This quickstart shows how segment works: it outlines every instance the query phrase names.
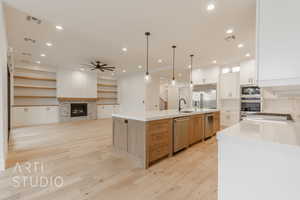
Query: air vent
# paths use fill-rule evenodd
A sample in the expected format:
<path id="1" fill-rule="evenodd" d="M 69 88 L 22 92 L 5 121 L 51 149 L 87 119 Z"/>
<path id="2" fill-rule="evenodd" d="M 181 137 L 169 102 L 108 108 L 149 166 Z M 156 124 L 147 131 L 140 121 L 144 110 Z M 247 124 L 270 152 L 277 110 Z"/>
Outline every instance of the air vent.
<path id="1" fill-rule="evenodd" d="M 34 44 L 36 43 L 36 40 L 33 39 L 28 37 L 24 37 L 24 41 L 26 42 L 30 42 Z"/>
<path id="2" fill-rule="evenodd" d="M 23 52 L 22 55 L 25 56 L 32 56 L 32 54 L 31 53 Z"/>
<path id="3" fill-rule="evenodd" d="M 235 35 L 232 35 L 225 37 L 225 41 L 230 42 L 234 41 L 236 38 L 236 36 Z"/>
<path id="4" fill-rule="evenodd" d="M 43 21 L 35 17 L 31 16 L 27 16 L 26 18 L 28 22 L 29 21 L 37 24 L 41 24 L 42 22 Z"/>

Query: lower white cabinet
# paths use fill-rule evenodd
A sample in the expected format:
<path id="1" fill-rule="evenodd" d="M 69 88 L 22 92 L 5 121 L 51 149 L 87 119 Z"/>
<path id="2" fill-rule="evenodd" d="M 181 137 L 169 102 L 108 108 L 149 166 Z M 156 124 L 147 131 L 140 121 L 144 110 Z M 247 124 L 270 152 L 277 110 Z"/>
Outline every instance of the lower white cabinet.
<path id="1" fill-rule="evenodd" d="M 47 124 L 54 123 L 58 123 L 59 121 L 59 111 L 58 106 L 33 106 L 31 107 L 14 107 L 12 110 L 12 126 L 15 127 L 29 126 L 36 125 Z"/>
<path id="2" fill-rule="evenodd" d="M 97 108 L 97 117 L 98 119 L 111 118 L 112 116 L 112 114 L 117 113 L 119 110 L 119 105 L 98 105 Z"/>
<path id="3" fill-rule="evenodd" d="M 240 112 L 238 111 L 221 111 L 221 126 L 228 127 L 232 126 L 240 122 Z"/>

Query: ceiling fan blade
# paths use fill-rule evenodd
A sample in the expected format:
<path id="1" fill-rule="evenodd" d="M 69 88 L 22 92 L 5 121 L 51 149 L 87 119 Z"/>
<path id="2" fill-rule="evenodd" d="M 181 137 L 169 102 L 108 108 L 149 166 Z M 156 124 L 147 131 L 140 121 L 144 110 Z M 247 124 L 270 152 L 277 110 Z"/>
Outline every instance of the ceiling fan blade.
<path id="1" fill-rule="evenodd" d="M 93 66 L 97 66 L 97 64 L 93 61 L 91 61 L 91 63 Z"/>
<path id="2" fill-rule="evenodd" d="M 116 69 L 113 67 L 106 67 L 103 69 Z"/>
<path id="3" fill-rule="evenodd" d="M 95 67 L 93 65 L 89 64 L 79 64 L 82 66 L 86 66 Z"/>
<path id="4" fill-rule="evenodd" d="M 96 68 L 92 68 L 91 70 L 96 70 Z"/>
<path id="5" fill-rule="evenodd" d="M 100 67 L 104 67 L 108 65 L 106 64 L 101 64 Z"/>

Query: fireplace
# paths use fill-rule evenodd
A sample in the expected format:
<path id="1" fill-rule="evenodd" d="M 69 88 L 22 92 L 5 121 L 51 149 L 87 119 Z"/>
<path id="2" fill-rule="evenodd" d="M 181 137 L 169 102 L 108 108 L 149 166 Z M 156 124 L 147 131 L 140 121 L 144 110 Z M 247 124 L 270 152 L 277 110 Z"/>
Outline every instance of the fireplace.
<path id="1" fill-rule="evenodd" d="M 71 117 L 77 117 L 88 116 L 88 112 L 87 105 L 89 104 L 85 103 L 82 103 L 78 104 L 80 103 L 74 104 L 72 102 L 71 107 Z"/>

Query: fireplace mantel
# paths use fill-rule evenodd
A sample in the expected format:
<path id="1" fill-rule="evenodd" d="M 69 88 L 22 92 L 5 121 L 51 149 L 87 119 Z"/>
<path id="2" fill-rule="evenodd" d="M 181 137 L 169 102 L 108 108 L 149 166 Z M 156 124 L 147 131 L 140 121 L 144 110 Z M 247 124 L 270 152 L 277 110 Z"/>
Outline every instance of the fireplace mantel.
<path id="1" fill-rule="evenodd" d="M 57 99 L 60 101 L 96 101 L 99 99 L 97 98 L 80 98 L 66 97 L 58 97 Z"/>

